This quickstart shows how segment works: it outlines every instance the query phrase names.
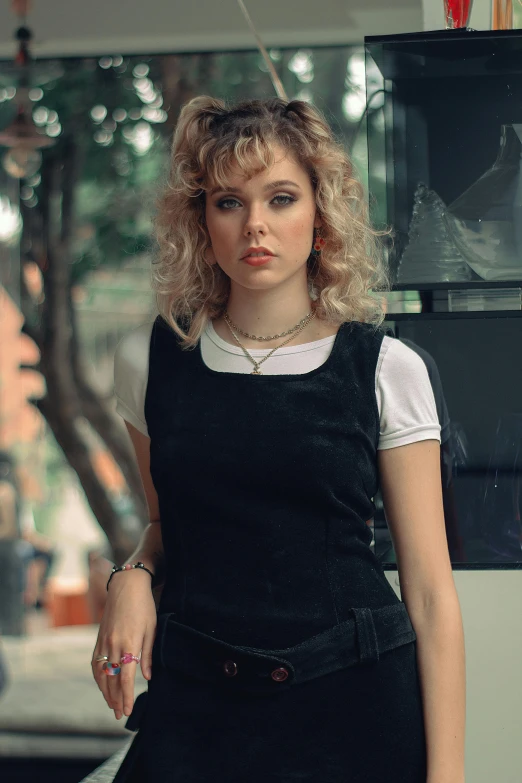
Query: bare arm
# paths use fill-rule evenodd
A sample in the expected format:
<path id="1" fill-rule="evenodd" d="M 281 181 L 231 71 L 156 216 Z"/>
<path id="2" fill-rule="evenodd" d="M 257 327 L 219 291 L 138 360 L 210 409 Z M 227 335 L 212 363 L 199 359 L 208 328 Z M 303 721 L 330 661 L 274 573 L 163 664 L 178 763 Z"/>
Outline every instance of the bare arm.
<path id="1" fill-rule="evenodd" d="M 134 701 L 134 687 L 136 663 L 123 664 L 119 676 L 105 676 L 101 663 L 95 660 L 98 655 L 107 656 L 110 662 L 118 663 L 125 652 L 138 656 L 141 650 L 141 669 L 146 680 L 151 678 L 152 649 L 155 636 L 157 619 L 149 574 L 139 568 L 128 571 L 116 572 L 112 577 L 92 661 L 93 675 L 110 708 L 114 710 L 117 719 L 130 714 Z M 149 510 L 149 523 L 144 531 L 139 546 L 128 562 L 140 560 L 161 580 L 164 557 L 159 516 L 159 503 L 150 473 L 150 439 L 126 422 L 127 428 L 133 444 Z"/>
<path id="2" fill-rule="evenodd" d="M 155 582 L 162 584 L 164 572 L 164 553 L 162 540 L 158 497 L 150 473 L 150 439 L 129 423 L 125 423 L 134 448 L 149 511 L 149 523 L 143 533 L 137 548 L 127 562 L 140 561 L 155 574 Z M 118 578 L 118 573 L 113 576 L 113 582 Z M 121 575 L 126 579 L 128 573 Z"/>
<path id="3" fill-rule="evenodd" d="M 396 554 L 402 596 L 417 636 L 417 655 L 423 701 L 427 748 L 428 772 L 427 783 L 464 783 L 465 709 L 465 656 L 462 620 L 447 545 L 442 499 L 439 442 L 427 440 L 377 452 L 384 507 Z"/>

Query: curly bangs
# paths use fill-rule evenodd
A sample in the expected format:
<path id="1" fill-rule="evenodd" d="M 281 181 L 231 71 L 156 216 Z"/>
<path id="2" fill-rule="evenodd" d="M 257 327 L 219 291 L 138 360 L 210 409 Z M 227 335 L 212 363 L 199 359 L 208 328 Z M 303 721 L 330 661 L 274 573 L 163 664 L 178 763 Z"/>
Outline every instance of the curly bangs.
<path id="1" fill-rule="evenodd" d="M 227 188 L 233 168 L 249 178 L 273 165 L 277 145 L 290 152 L 309 174 L 326 244 L 320 256 L 308 258 L 309 289 L 319 318 L 337 324 L 352 320 L 381 324 L 384 318 L 382 299 L 371 292 L 390 288 L 382 247 L 378 240 L 382 232 L 373 231 L 369 223 L 365 194 L 346 153 L 319 112 L 308 103 L 296 100 L 287 102 L 277 98 L 245 101 L 229 108 L 220 100 L 201 95 L 182 108 L 173 139 L 169 180 L 159 200 L 155 228 L 159 251 L 152 264 L 152 282 L 159 313 L 178 335 L 182 346 L 188 349 L 196 345 L 208 321 L 222 315 L 229 295 L 230 281 L 218 265 L 209 265 L 203 256 L 210 240 L 205 223 L 205 193 L 216 187 Z"/>

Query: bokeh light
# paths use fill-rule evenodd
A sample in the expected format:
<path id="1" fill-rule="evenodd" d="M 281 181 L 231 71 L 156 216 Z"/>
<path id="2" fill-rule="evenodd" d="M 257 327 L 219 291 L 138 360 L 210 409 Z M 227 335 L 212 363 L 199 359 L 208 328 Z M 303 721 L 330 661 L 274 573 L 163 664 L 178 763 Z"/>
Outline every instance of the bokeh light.
<path id="1" fill-rule="evenodd" d="M 40 101 L 43 97 L 44 94 L 42 89 L 40 88 L 34 88 L 29 91 L 28 95 L 30 100 L 34 102 Z"/>
<path id="2" fill-rule="evenodd" d="M 16 245 L 17 241 L 22 229 L 22 220 L 19 208 L 12 204 L 8 198 L 0 196 L 0 241 L 8 245 Z"/>
<path id="3" fill-rule="evenodd" d="M 32 111 L 32 116 L 34 123 L 38 126 L 42 126 L 48 123 L 49 110 L 44 106 L 40 106 L 36 108 Z"/>
<path id="4" fill-rule="evenodd" d="M 135 66 L 132 73 L 135 78 L 139 79 L 143 78 L 147 76 L 149 72 L 149 66 L 145 63 L 140 63 Z"/>
<path id="5" fill-rule="evenodd" d="M 107 115 L 107 108 L 103 105 L 100 104 L 93 107 L 90 112 L 90 115 L 93 121 L 97 123 L 101 123 Z"/>
<path id="6" fill-rule="evenodd" d="M 42 159 L 41 153 L 37 150 L 20 147 L 13 147 L 6 152 L 2 159 L 2 164 L 5 171 L 13 178 L 20 179 L 32 176 L 39 170 Z"/>
<path id="7" fill-rule="evenodd" d="M 298 50 L 291 59 L 288 64 L 288 68 L 297 76 L 298 80 L 304 83 L 309 83 L 314 79 L 313 57 L 312 52 L 308 50 Z"/>
<path id="8" fill-rule="evenodd" d="M 113 111 L 112 115 L 113 119 L 117 122 L 123 122 L 127 117 L 127 112 L 125 109 L 121 108 L 117 108 Z"/>
<path id="9" fill-rule="evenodd" d="M 46 131 L 47 135 L 53 138 L 57 137 L 61 134 L 62 130 L 62 127 L 60 123 L 56 122 L 51 124 L 47 126 L 47 130 Z"/>

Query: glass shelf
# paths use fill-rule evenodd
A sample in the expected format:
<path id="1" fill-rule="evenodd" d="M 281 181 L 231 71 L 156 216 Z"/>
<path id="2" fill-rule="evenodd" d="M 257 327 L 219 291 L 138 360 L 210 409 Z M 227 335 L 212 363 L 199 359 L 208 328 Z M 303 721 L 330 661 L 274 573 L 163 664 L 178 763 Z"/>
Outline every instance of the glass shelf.
<path id="1" fill-rule="evenodd" d="M 412 290 L 517 287 L 522 279 L 522 66 L 522 30 L 478 31 L 462 29 L 389 36 L 374 36 L 365 38 L 368 118 L 368 179 L 374 218 L 379 226 L 391 226 L 395 239 L 390 254 L 390 266 L 396 290 Z"/>

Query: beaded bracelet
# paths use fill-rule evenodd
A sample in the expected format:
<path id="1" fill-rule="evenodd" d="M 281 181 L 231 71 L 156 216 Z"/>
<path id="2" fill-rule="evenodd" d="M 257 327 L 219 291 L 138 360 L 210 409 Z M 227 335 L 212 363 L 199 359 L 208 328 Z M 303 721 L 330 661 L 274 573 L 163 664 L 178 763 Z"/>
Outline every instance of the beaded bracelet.
<path id="1" fill-rule="evenodd" d="M 107 591 L 108 591 L 111 580 L 115 573 L 132 569 L 139 568 L 148 572 L 154 581 L 154 574 L 140 561 L 133 564 L 128 564 L 121 566 L 113 566 L 106 587 Z"/>

